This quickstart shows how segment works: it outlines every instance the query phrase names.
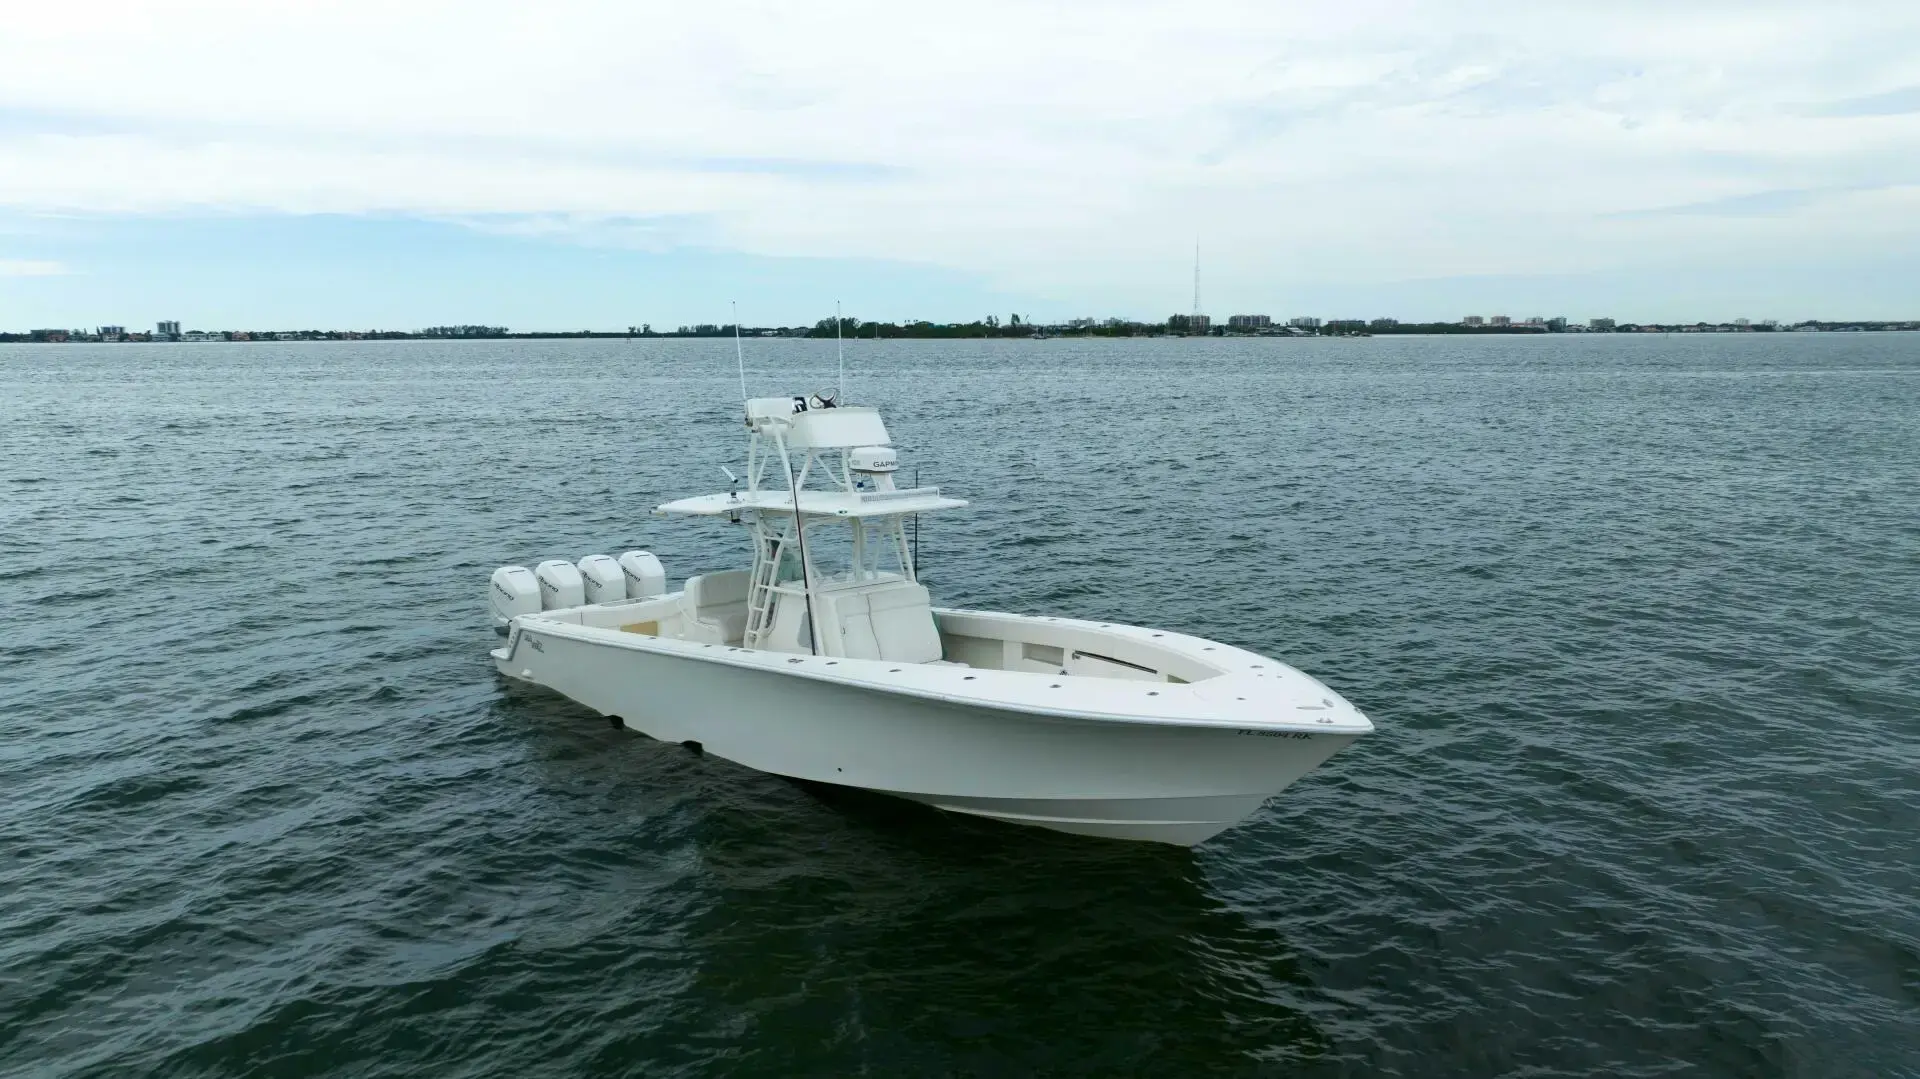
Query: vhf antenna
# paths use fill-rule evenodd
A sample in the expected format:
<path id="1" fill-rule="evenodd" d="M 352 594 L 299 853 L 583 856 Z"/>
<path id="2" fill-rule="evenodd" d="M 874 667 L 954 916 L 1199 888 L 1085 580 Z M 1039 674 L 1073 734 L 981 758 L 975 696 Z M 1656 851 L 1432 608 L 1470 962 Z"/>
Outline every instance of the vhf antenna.
<path id="1" fill-rule="evenodd" d="M 842 338 L 842 328 L 841 305 L 840 301 L 836 299 L 836 345 L 838 356 L 838 403 L 846 403 L 844 383 L 845 379 L 844 346 Z"/>
<path id="2" fill-rule="evenodd" d="M 744 357 L 741 343 L 740 326 L 737 307 L 737 301 L 732 301 L 736 348 L 736 353 L 743 407 L 745 409 L 748 398 L 747 386 L 744 369 Z"/>

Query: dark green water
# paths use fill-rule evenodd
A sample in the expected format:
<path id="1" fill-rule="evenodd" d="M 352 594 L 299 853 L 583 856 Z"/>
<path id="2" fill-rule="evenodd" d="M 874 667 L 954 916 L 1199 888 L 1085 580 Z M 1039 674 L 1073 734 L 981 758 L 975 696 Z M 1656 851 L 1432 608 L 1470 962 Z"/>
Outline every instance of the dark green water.
<path id="1" fill-rule="evenodd" d="M 1079 840 L 795 785 L 618 730 L 557 697 L 500 683 L 485 660 L 484 579 L 494 565 L 650 546 L 677 577 L 739 562 L 739 532 L 647 516 L 655 502 L 716 488 L 739 443 L 730 342 L 0 347 L 0 1054 L 6 1075 L 1526 1075 L 1886 1076 L 1920 1074 L 1920 334 L 1234 342 L 856 343 L 851 395 L 884 408 L 911 468 L 976 503 L 925 525 L 923 560 L 946 603 L 1167 625 L 1281 656 L 1340 689 L 1380 728 L 1239 828 L 1193 851 Z M 750 344 L 756 393 L 830 385 L 831 345 Z"/>

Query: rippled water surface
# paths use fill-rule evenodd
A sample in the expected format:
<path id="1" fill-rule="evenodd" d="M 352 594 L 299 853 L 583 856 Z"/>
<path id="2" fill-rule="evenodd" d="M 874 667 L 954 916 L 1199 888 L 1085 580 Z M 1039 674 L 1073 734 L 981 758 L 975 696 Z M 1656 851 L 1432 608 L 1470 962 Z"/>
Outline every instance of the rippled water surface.
<path id="1" fill-rule="evenodd" d="M 648 516 L 657 501 L 715 489 L 741 447 L 730 341 L 0 347 L 0 1072 L 105 1075 L 1233 1074 L 1888 1076 L 1920 1072 L 1920 334 L 854 344 L 851 396 L 886 409 L 908 468 L 976 503 L 922 526 L 930 586 L 945 603 L 1153 623 L 1283 656 L 1348 695 L 1380 728 L 1236 829 L 1193 851 L 1087 840 L 955 818 L 885 799 L 808 789 L 620 730 L 561 698 L 497 680 L 486 660 L 485 577 L 494 565 L 650 546 L 677 577 L 742 563 L 739 531 Z M 749 343 L 756 393 L 830 385 L 831 343 Z"/>

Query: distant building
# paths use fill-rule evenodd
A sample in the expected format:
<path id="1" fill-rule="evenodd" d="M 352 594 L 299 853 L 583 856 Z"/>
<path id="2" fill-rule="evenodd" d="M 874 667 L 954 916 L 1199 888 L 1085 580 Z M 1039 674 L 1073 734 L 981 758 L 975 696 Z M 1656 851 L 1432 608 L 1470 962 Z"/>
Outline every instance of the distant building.
<path id="1" fill-rule="evenodd" d="M 1512 321 L 1510 317 L 1505 315 L 1496 315 L 1491 317 L 1490 325 L 1494 327 L 1511 327 Z"/>
<path id="2" fill-rule="evenodd" d="M 1369 327 L 1373 332 L 1390 331 L 1397 328 L 1399 325 L 1398 319 L 1388 318 L 1376 318 L 1370 322 Z"/>
<path id="3" fill-rule="evenodd" d="M 1486 321 L 1484 317 L 1479 315 L 1467 315 L 1461 321 L 1461 325 L 1468 327 L 1482 327 L 1486 325 Z"/>
<path id="4" fill-rule="evenodd" d="M 1591 318 L 1589 322 L 1589 330 L 1596 332 L 1613 332 L 1616 328 L 1616 320 L 1612 318 Z"/>
<path id="5" fill-rule="evenodd" d="M 117 341 L 126 335 L 125 327 L 110 325 L 97 327 L 97 335 L 104 341 Z"/>
<path id="6" fill-rule="evenodd" d="M 1295 328 L 1310 330 L 1318 330 L 1322 325 L 1322 319 L 1314 317 L 1295 317 L 1288 320 L 1288 325 Z"/>
<path id="7" fill-rule="evenodd" d="M 1747 331 L 1751 330 L 1751 321 L 1747 318 L 1738 318 L 1734 320 L 1733 325 L 1737 331 Z"/>
<path id="8" fill-rule="evenodd" d="M 171 339 L 179 337 L 181 333 L 181 325 L 179 321 L 161 321 L 156 324 L 155 339 L 160 340 Z"/>
<path id="9" fill-rule="evenodd" d="M 1193 335 L 1205 335 L 1211 331 L 1211 318 L 1206 315 L 1195 315 L 1177 314 L 1169 317 L 1167 324 L 1168 331 L 1172 333 L 1181 333 Z"/>
<path id="10" fill-rule="evenodd" d="M 1568 327 L 1568 319 L 1563 316 L 1547 319 L 1546 326 L 1550 332 L 1566 332 Z"/>
<path id="11" fill-rule="evenodd" d="M 39 342 L 67 342 L 70 336 L 69 331 L 64 329 L 38 329 L 30 331 L 29 335 L 31 340 Z"/>
<path id="12" fill-rule="evenodd" d="M 1231 315 L 1228 321 L 1228 328 L 1239 330 L 1254 330 L 1270 328 L 1273 323 L 1269 315 Z"/>
<path id="13" fill-rule="evenodd" d="M 1070 330 L 1091 330 L 1096 324 L 1096 320 L 1092 318 L 1076 318 L 1068 321 L 1067 326 Z"/>

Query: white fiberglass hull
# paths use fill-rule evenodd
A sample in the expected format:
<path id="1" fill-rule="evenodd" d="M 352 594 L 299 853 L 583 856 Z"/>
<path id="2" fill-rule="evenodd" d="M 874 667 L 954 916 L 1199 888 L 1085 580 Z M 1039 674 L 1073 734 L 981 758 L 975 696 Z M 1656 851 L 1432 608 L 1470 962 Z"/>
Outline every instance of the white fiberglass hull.
<path id="1" fill-rule="evenodd" d="M 1372 727 L 1341 700 L 1338 722 L 1320 713 L 1288 714 L 1281 722 L 1248 717 L 1245 705 L 1228 705 L 1226 719 L 1196 713 L 1192 693 L 1223 693 L 1203 686 L 1127 683 L 937 666 L 778 655 L 531 620 L 520 622 L 494 658 L 501 673 L 545 686 L 661 741 L 698 742 L 703 750 L 767 773 L 891 794 L 962 813 L 1087 835 L 1194 845 L 1238 823 L 1276 794 Z M 1276 709 L 1310 686 L 1315 702 L 1300 708 L 1336 708 L 1330 689 L 1267 659 L 1266 686 L 1293 695 L 1271 701 Z M 1097 702 L 1120 691 L 1169 706 L 1173 714 L 1091 714 L 1074 700 Z M 1033 707 L 1023 691 L 999 705 L 978 695 L 994 692 L 995 679 L 1038 680 L 1056 706 Z"/>

